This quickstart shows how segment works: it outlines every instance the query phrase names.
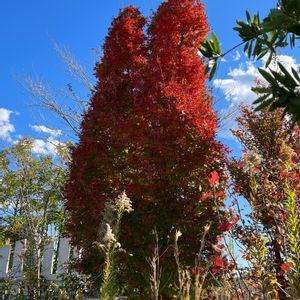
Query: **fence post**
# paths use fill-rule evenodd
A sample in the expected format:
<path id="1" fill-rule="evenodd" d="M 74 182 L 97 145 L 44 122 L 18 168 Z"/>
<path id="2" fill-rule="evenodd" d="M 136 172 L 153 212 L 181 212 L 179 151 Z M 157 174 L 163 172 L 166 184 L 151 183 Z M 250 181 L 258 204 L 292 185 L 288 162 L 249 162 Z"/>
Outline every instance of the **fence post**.
<path id="1" fill-rule="evenodd" d="M 9 261 L 11 249 L 11 247 L 10 245 L 6 245 L 6 246 L 0 248 L 0 279 L 4 279 L 7 278 L 8 274 Z"/>

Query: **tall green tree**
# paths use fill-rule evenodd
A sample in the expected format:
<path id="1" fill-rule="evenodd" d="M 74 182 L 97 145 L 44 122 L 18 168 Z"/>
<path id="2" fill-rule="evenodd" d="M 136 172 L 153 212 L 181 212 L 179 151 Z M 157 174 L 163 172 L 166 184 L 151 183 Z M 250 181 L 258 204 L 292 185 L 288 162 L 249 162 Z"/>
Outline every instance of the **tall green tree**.
<path id="1" fill-rule="evenodd" d="M 25 138 L 19 141 L 10 148 L 0 151 L 0 199 L 1 211 L 0 215 L 1 237 L 1 243 L 9 243 L 13 244 L 16 240 L 27 239 L 24 263 L 25 280 L 31 299 L 40 299 L 41 295 L 41 262 L 43 251 L 49 240 L 49 236 L 53 233 L 53 229 L 59 234 L 64 232 L 63 229 L 65 217 L 64 211 L 62 190 L 66 179 L 66 167 L 65 163 L 66 155 L 66 151 L 62 145 L 58 151 L 61 155 L 61 160 L 48 156 L 37 156 L 33 154 L 33 140 Z"/>

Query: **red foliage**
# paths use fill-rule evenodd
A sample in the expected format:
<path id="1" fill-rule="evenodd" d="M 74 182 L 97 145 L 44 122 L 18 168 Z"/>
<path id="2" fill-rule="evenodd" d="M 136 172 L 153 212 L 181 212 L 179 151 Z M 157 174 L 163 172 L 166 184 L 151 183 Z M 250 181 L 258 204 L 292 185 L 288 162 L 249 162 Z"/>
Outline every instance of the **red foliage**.
<path id="1" fill-rule="evenodd" d="M 241 116 L 237 119 L 238 129 L 233 132 L 245 148 L 241 159 L 232 158 L 228 166 L 237 194 L 247 199 L 253 211 L 248 215 L 251 225 L 235 224 L 234 236 L 246 247 L 242 257 L 249 261 L 253 260 L 251 248 L 261 249 L 260 242 L 261 237 L 267 232 L 269 241 L 266 247 L 267 251 L 265 258 L 267 262 L 269 272 L 276 276 L 277 284 L 274 288 L 281 299 L 287 298 L 283 291 L 288 289 L 289 283 L 284 273 L 289 271 L 292 265 L 286 262 L 293 254 L 289 253 L 288 244 L 293 235 L 289 219 L 291 214 L 291 209 L 287 203 L 289 193 L 294 194 L 295 198 L 295 214 L 299 213 L 300 194 L 299 173 L 300 166 L 297 153 L 298 149 L 297 144 L 300 138 L 300 129 L 298 125 L 292 126 L 291 120 L 287 118 L 282 119 L 282 110 L 272 112 L 265 110 L 255 113 L 251 107 L 241 106 Z M 256 264 L 253 274 L 254 278 L 261 268 L 260 264 Z M 231 223 L 237 223 L 238 219 L 232 218 Z M 261 227 L 260 231 L 256 230 Z"/>
<path id="2" fill-rule="evenodd" d="M 96 67 L 96 74 L 98 81 L 95 92 L 91 100 L 91 105 L 83 120 L 79 144 L 73 150 L 69 181 L 66 187 L 66 207 L 70 215 L 70 220 L 68 227 L 74 243 L 84 248 L 84 257 L 89 257 L 91 250 L 90 244 L 97 238 L 98 225 L 101 220 L 101 212 L 107 199 L 116 197 L 118 193 L 128 187 L 128 183 L 132 181 L 131 176 L 122 179 L 122 174 L 128 164 L 125 151 L 134 143 L 133 136 L 135 115 L 132 110 L 141 69 L 145 63 L 146 58 L 145 37 L 143 30 L 146 21 L 135 7 L 128 7 L 114 20 L 103 48 L 104 54 L 101 62 Z M 133 159 L 134 155 L 129 158 Z"/>
<path id="3" fill-rule="evenodd" d="M 217 242 L 220 243 L 222 242 L 222 237 L 220 236 L 217 237 Z"/>
<path id="4" fill-rule="evenodd" d="M 223 267 L 224 266 L 224 262 L 222 258 L 218 257 L 217 256 L 214 262 L 214 266 L 217 267 Z"/>
<path id="5" fill-rule="evenodd" d="M 293 263 L 289 262 L 285 262 L 287 263 L 283 263 L 281 266 L 281 268 L 284 272 L 288 272 L 294 268 L 294 267 Z"/>
<path id="6" fill-rule="evenodd" d="M 212 170 L 216 170 L 218 178 L 214 175 L 212 184 L 224 182 L 223 169 L 224 147 L 215 140 L 216 116 L 213 111 L 211 97 L 205 85 L 204 65 L 198 54 L 198 48 L 208 31 L 207 23 L 203 5 L 198 1 L 190 0 L 168 0 L 159 7 L 150 24 L 147 38 L 143 31 L 146 22 L 137 9 L 131 6 L 122 11 L 113 23 L 103 47 L 104 53 L 102 60 L 96 67 L 97 84 L 90 108 L 84 117 L 79 143 L 73 150 L 69 181 L 66 187 L 66 207 L 70 215 L 68 227 L 74 243 L 83 247 L 86 266 L 89 270 L 92 264 L 97 265 L 91 258 L 93 254 L 91 244 L 97 237 L 97 231 L 105 201 L 114 198 L 125 189 L 133 203 L 134 213 L 125 217 L 121 231 L 121 243 L 128 252 L 135 255 L 127 257 L 131 264 L 130 272 L 141 278 L 139 272 L 148 272 L 145 257 L 150 257 L 149 249 L 152 242 L 151 232 L 156 226 L 160 239 L 160 245 L 165 248 L 169 242 L 168 237 L 176 227 L 182 231 L 182 253 L 186 253 L 184 260 L 194 263 L 194 255 L 199 247 L 200 235 L 208 220 L 217 215 L 213 202 L 199 200 L 199 185 L 206 194 L 210 188 L 208 180 Z M 212 240 L 216 239 L 217 225 L 216 223 L 210 236 Z M 166 252 L 165 256 L 169 255 L 173 262 L 173 254 Z M 131 278 L 129 273 L 127 280 Z"/>
<path id="7" fill-rule="evenodd" d="M 227 221 L 225 221 L 219 224 L 219 230 L 223 232 L 229 231 L 233 226 L 233 224 Z"/>
<path id="8" fill-rule="evenodd" d="M 217 184 L 219 180 L 219 176 L 217 172 L 215 171 L 213 172 L 212 172 L 210 177 L 209 179 L 209 183 L 214 186 L 215 185 Z"/>

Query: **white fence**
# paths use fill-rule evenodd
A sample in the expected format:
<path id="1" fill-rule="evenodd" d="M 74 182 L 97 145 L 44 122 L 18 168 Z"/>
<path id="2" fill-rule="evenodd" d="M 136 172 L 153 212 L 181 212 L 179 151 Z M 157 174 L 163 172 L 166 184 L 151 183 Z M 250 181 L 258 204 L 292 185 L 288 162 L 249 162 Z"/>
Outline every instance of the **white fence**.
<path id="1" fill-rule="evenodd" d="M 57 242 L 53 241 L 46 247 L 44 253 L 43 253 L 41 274 L 45 279 L 53 281 L 59 280 L 59 277 L 63 275 L 66 271 L 66 265 L 70 258 L 71 249 L 70 240 L 67 238 L 60 238 L 58 243 L 58 247 L 57 251 L 55 245 Z M 23 260 L 24 254 L 26 250 L 26 240 L 21 241 L 17 241 L 14 247 L 13 257 L 11 257 L 12 251 L 11 244 L 0 248 L 0 279 L 6 279 L 13 278 L 21 281 L 24 277 L 23 270 Z M 57 258 L 57 265 L 55 273 L 54 268 L 55 258 Z M 74 257 L 78 257 L 78 252 L 74 250 Z"/>
<path id="2" fill-rule="evenodd" d="M 81 253 L 75 249 L 71 246 L 69 238 L 61 238 L 57 241 L 54 240 L 48 244 L 44 251 L 42 259 L 41 274 L 46 280 L 53 281 L 60 281 L 63 274 L 65 274 L 67 270 L 67 266 L 72 252 L 72 258 L 77 259 Z M 24 279 L 23 268 L 24 263 L 23 260 L 26 249 L 26 240 L 16 241 L 14 248 L 13 255 L 12 254 L 12 245 L 7 245 L 0 248 L 0 280 L 4 280 L 13 279 L 20 281 Z M 116 300 L 127 299 L 126 297 L 117 297 Z M 99 298 L 84 298 L 87 300 L 96 300 Z M 54 265 L 56 265 L 56 269 L 54 272 Z"/>

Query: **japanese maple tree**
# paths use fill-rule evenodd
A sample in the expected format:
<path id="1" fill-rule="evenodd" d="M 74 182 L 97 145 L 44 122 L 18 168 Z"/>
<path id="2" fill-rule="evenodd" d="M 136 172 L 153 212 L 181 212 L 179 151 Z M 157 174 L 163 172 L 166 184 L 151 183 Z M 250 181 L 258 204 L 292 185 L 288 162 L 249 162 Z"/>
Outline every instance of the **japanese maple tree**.
<path id="1" fill-rule="evenodd" d="M 213 110 L 211 96 L 206 88 L 203 62 L 198 53 L 199 46 L 209 32 L 204 8 L 200 1 L 188 0 L 170 0 L 163 3 L 151 18 L 147 33 L 143 31 L 147 21 L 136 8 L 130 6 L 123 10 L 113 22 L 103 47 L 103 56 L 101 62 L 96 65 L 95 72 L 98 82 L 92 99 L 90 108 L 84 117 L 79 144 L 73 149 L 69 181 L 66 187 L 66 207 L 70 215 L 68 227 L 74 243 L 83 248 L 83 265 L 90 271 L 96 266 L 95 257 L 99 256 L 96 249 L 91 246 L 93 241 L 97 239 L 97 232 L 105 202 L 115 198 L 125 190 L 133 205 L 134 213 L 125 217 L 121 228 L 120 237 L 122 246 L 127 252 L 121 260 L 124 264 L 127 282 L 132 280 L 132 286 L 140 288 L 147 286 L 148 267 L 145 258 L 150 256 L 153 243 L 152 230 L 156 228 L 159 238 L 159 243 L 164 252 L 162 259 L 167 261 L 166 270 L 174 270 L 173 251 L 170 246 L 175 229 L 180 229 L 182 233 L 182 255 L 185 263 L 193 267 L 196 252 L 200 245 L 200 237 L 205 225 L 212 222 L 209 240 L 214 243 L 219 232 L 217 212 L 223 205 L 224 193 L 221 193 L 225 178 L 223 166 L 225 148 L 215 140 L 217 117 Z M 219 197 L 214 202 L 209 180 L 212 171 L 217 172 L 219 177 L 216 186 Z"/>

